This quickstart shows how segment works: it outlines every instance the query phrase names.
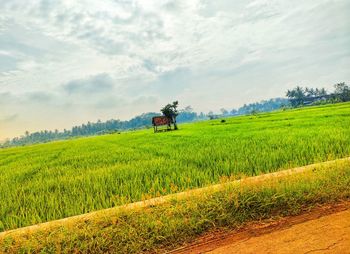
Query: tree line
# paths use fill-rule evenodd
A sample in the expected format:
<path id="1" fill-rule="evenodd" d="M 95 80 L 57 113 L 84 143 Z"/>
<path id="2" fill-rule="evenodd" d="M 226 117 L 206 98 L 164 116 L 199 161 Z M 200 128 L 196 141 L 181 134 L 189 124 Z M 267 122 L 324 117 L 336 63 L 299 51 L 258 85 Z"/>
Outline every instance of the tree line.
<path id="1" fill-rule="evenodd" d="M 317 89 L 319 88 L 314 88 L 304 87 L 298 86 L 293 89 L 287 91 L 286 94 L 290 101 L 290 105 L 293 107 L 296 107 L 308 105 L 316 105 L 332 103 L 343 102 L 350 101 L 350 87 L 344 82 L 340 83 L 334 84 L 334 91 L 330 93 L 327 92 L 325 88 Z"/>
<path id="2" fill-rule="evenodd" d="M 299 86 L 286 92 L 287 98 L 276 98 L 249 104 L 245 104 L 241 107 L 237 109 L 227 109 L 223 108 L 216 114 L 212 111 L 206 113 L 202 112 L 198 113 L 194 111 L 192 107 L 188 106 L 181 110 L 177 110 L 178 102 L 175 104 L 169 104 L 160 110 L 164 114 L 168 114 L 172 109 L 176 114 L 176 122 L 180 123 L 197 121 L 211 119 L 216 119 L 222 117 L 237 116 L 241 115 L 254 114 L 261 112 L 270 112 L 281 108 L 298 107 L 309 105 L 315 105 L 350 101 L 350 88 L 345 82 L 334 85 L 334 91 L 329 93 L 323 88 L 304 88 Z M 77 137 L 117 133 L 124 131 L 147 128 L 151 128 L 151 119 L 160 114 L 155 112 L 144 113 L 129 120 L 124 121 L 112 119 L 105 121 L 98 120 L 97 122 L 91 122 L 73 127 L 69 130 L 65 129 L 63 131 L 55 130 L 54 131 L 46 130 L 30 133 L 27 130 L 24 135 L 10 139 L 0 144 L 0 148 L 47 142 L 57 140 L 69 139 Z"/>
<path id="3" fill-rule="evenodd" d="M 160 113 L 151 112 L 147 113 L 144 113 L 129 120 L 124 121 L 112 119 L 105 121 L 98 120 L 97 122 L 89 122 L 85 124 L 74 126 L 70 129 L 64 129 L 63 131 L 55 130 L 45 130 L 31 133 L 26 131 L 24 135 L 7 140 L 2 144 L 0 144 L 0 148 L 3 148 L 15 146 L 20 146 L 30 144 L 43 143 L 56 140 L 70 139 L 76 137 L 119 133 L 123 131 L 147 128 L 151 127 L 151 121 L 152 117 L 160 115 L 158 114 Z M 192 111 L 192 107 L 187 107 L 180 111 L 176 121 L 180 123 L 185 122 L 190 122 L 196 120 L 205 119 L 205 115 L 200 115 Z"/>
<path id="4" fill-rule="evenodd" d="M 30 144 L 43 143 L 58 140 L 70 139 L 72 138 L 86 136 L 120 133 L 123 131 L 147 128 L 151 128 L 151 120 L 154 116 L 158 116 L 160 113 L 151 112 L 147 113 L 144 113 L 129 120 L 125 121 L 117 120 L 113 119 L 105 121 L 98 120 L 97 122 L 89 122 L 85 124 L 74 126 L 70 130 L 64 129 L 63 131 L 55 130 L 54 131 L 46 130 L 30 133 L 27 130 L 24 135 L 10 139 L 1 144 L 0 143 L 0 148 L 3 148 L 15 146 L 20 146 Z M 250 113 L 253 111 L 257 111 L 262 112 L 275 110 L 288 103 L 288 99 L 278 98 L 260 102 L 258 103 L 246 104 L 240 108 L 231 110 L 221 109 L 221 114 L 213 115 L 215 114 L 211 111 L 207 113 L 202 112 L 198 113 L 194 111 L 192 107 L 188 106 L 176 112 L 176 122 L 181 123 L 197 121 L 211 119 L 215 118 L 242 115 Z M 160 111 L 164 114 L 168 114 L 168 110 L 169 106 L 167 105 Z"/>

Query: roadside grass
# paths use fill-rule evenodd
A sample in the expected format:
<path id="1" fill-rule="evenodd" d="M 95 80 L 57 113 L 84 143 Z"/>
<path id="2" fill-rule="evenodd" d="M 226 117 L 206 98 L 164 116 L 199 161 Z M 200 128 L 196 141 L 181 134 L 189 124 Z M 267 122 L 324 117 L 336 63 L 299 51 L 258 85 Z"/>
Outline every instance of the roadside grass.
<path id="1" fill-rule="evenodd" d="M 350 102 L 332 105 L 266 113 L 250 116 L 228 118 L 225 123 L 221 123 L 220 119 L 216 120 L 180 125 L 180 131 L 154 134 L 151 130 L 146 130 L 66 141 L 0 150 L 0 231 L 7 230 L 121 205 L 153 197 L 160 196 L 218 183 L 224 178 L 237 179 L 242 175 L 252 176 L 294 167 L 350 156 Z"/>
<path id="2" fill-rule="evenodd" d="M 249 178 L 224 184 L 222 189 L 210 189 L 180 198 L 173 197 L 161 203 L 144 207 L 119 207 L 100 211 L 88 216 L 63 220 L 50 223 L 31 229 L 16 230 L 0 235 L 0 252 L 9 253 L 144 253 L 155 252 L 162 253 L 166 250 L 173 249 L 207 231 L 213 229 L 227 227 L 232 229 L 243 226 L 246 222 L 288 215 L 296 215 L 317 205 L 334 203 L 350 199 L 350 160 L 339 160 L 333 163 L 316 165 L 301 173 L 269 178 L 259 182 Z"/>

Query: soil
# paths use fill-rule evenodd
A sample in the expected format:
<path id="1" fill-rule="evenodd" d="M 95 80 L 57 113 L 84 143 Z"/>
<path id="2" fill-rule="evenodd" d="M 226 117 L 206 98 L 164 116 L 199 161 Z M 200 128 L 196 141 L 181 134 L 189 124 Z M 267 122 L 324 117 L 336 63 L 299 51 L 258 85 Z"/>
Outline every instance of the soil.
<path id="1" fill-rule="evenodd" d="M 341 253 L 343 254 L 350 253 L 350 202 L 346 201 L 339 204 L 335 204 L 318 207 L 297 216 L 290 216 L 275 220 L 266 220 L 249 224 L 238 230 L 230 231 L 218 231 L 205 234 L 194 241 L 168 253 L 178 254 L 197 253 L 223 254 L 230 253 L 289 253 L 293 254 L 300 253 Z"/>

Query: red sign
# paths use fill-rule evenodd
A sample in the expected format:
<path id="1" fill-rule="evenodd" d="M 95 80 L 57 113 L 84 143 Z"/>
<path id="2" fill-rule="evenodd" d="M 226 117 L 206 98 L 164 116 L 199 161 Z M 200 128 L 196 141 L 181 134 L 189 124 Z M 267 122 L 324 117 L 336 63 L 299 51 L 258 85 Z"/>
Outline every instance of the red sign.
<path id="1" fill-rule="evenodd" d="M 159 116 L 157 117 L 153 117 L 152 120 L 152 124 L 155 126 L 167 125 L 171 123 L 169 119 L 170 118 L 168 118 L 164 116 Z"/>

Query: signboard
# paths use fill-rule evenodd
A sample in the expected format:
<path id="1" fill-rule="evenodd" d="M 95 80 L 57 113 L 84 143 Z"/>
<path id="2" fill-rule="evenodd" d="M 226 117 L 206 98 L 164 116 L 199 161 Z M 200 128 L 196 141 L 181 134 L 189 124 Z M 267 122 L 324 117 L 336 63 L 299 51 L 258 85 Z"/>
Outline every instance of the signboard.
<path id="1" fill-rule="evenodd" d="M 152 123 L 154 128 L 154 132 L 163 131 L 167 131 L 171 130 L 171 128 L 172 120 L 165 116 L 157 116 L 152 118 Z M 158 130 L 158 126 L 167 126 L 167 128 L 162 130 Z"/>
<path id="2" fill-rule="evenodd" d="M 158 117 L 153 117 L 152 122 L 153 125 L 155 126 L 159 126 L 166 125 L 170 124 L 170 122 L 169 118 L 168 118 L 164 116 L 156 116 Z"/>

